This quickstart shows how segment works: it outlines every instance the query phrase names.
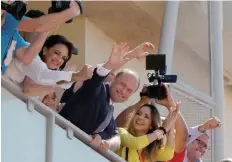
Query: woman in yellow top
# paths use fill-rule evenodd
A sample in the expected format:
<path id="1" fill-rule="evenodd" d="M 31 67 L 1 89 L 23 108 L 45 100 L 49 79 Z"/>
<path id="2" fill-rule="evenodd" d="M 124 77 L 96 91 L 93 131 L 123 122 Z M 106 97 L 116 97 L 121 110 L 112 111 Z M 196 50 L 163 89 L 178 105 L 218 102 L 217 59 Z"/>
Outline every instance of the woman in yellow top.
<path id="1" fill-rule="evenodd" d="M 124 159 L 129 162 L 147 162 L 166 161 L 171 160 L 174 154 L 175 140 L 175 133 L 174 126 L 176 115 L 179 110 L 179 103 L 174 111 L 170 112 L 166 120 L 164 127 L 161 127 L 161 118 L 159 113 L 156 107 L 152 105 L 146 104 L 137 110 L 129 123 L 128 130 L 123 128 L 118 128 L 119 133 L 121 140 L 121 148 L 116 153 Z M 166 144 L 164 147 L 164 137 L 167 132 L 166 140 Z"/>

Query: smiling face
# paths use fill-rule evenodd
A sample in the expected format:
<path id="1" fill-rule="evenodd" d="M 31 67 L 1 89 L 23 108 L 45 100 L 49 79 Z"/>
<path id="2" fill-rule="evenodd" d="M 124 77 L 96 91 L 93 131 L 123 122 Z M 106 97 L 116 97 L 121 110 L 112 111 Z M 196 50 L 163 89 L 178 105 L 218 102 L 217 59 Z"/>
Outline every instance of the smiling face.
<path id="1" fill-rule="evenodd" d="M 68 58 L 68 48 L 63 44 L 55 44 L 55 45 L 48 49 L 49 48 L 45 47 L 43 49 L 44 61 L 47 65 L 49 69 L 59 69 Z"/>
<path id="2" fill-rule="evenodd" d="M 189 144 L 187 148 L 188 152 L 188 158 L 192 161 L 198 160 L 207 152 L 208 148 L 209 136 L 205 134 L 204 134 L 200 136 L 191 143 Z"/>
<path id="3" fill-rule="evenodd" d="M 120 103 L 124 102 L 128 100 L 130 96 L 136 92 L 138 85 L 138 83 L 136 77 L 134 75 L 127 73 L 123 73 L 116 77 L 116 78 L 112 83 L 110 89 L 110 94 L 112 101 L 116 103 Z"/>
<path id="4" fill-rule="evenodd" d="M 152 124 L 151 109 L 149 107 L 145 106 L 144 106 L 140 108 L 136 113 L 133 119 L 131 124 L 133 131 L 137 134 L 136 132 L 145 132 L 145 134 L 152 128 Z"/>
<path id="5" fill-rule="evenodd" d="M 55 92 L 51 93 L 50 93 L 43 98 L 42 103 L 43 103 L 47 106 L 51 108 L 56 111 L 58 111 L 57 100 L 57 98 Z"/>

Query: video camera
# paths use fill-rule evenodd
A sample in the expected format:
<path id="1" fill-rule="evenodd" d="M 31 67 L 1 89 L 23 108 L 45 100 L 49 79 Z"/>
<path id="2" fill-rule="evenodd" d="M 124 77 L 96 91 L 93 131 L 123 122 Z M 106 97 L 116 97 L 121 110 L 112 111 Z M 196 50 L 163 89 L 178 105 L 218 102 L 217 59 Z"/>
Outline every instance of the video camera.
<path id="1" fill-rule="evenodd" d="M 70 2 L 72 1 L 52 1 L 52 5 L 49 9 L 48 11 L 49 15 L 51 13 L 55 13 L 63 11 L 70 7 Z M 79 6 L 81 15 L 82 13 L 83 15 L 83 5 L 81 1 L 79 0 L 78 1 L 76 0 L 75 1 Z M 66 23 L 70 23 L 74 20 L 72 19 L 71 19 L 66 22 Z"/>
<path id="2" fill-rule="evenodd" d="M 1 1 L 1 9 L 6 11 L 14 17 L 15 17 L 16 20 L 20 21 L 25 14 L 27 10 L 26 5 L 23 1 L 13 1 L 15 2 L 9 1 L 11 2 L 7 1 Z"/>
<path id="3" fill-rule="evenodd" d="M 177 75 L 165 75 L 166 73 L 166 58 L 164 54 L 160 54 L 156 55 L 148 55 L 146 58 L 146 70 L 154 70 L 154 73 L 149 73 L 147 74 L 150 84 L 144 91 L 140 93 L 140 96 L 147 96 L 151 98 L 161 100 L 166 98 L 167 97 L 167 93 L 165 87 L 161 84 L 164 83 L 176 83 L 177 79 Z"/>

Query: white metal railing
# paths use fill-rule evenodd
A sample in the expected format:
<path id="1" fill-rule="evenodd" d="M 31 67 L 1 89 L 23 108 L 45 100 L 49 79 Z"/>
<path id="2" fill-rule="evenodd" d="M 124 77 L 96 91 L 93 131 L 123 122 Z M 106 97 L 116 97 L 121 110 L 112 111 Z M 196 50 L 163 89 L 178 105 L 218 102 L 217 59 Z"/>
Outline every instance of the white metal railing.
<path id="1" fill-rule="evenodd" d="M 28 112 L 29 111 L 33 111 L 35 110 L 47 118 L 46 142 L 46 162 L 52 162 L 52 158 L 53 140 L 52 141 L 53 135 L 53 131 L 55 124 L 56 124 L 67 131 L 67 137 L 71 139 L 73 138 L 77 138 L 78 139 L 90 147 L 91 137 L 77 127 L 67 120 L 51 109 L 42 103 L 38 100 L 31 97 L 29 97 L 25 96 L 21 90 L 21 89 L 8 79 L 3 76 L 2 77 L 1 82 L 1 86 L 8 90 L 11 93 L 19 99 L 27 103 Z M 97 152 L 109 160 L 113 162 L 126 162 L 122 158 L 113 152 L 109 150 L 109 151 L 105 153 Z"/>

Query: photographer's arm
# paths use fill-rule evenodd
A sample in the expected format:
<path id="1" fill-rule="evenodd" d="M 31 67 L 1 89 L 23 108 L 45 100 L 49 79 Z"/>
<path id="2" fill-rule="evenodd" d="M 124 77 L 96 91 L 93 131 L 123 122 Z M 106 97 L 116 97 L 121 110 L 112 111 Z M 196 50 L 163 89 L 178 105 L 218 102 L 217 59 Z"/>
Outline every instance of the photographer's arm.
<path id="1" fill-rule="evenodd" d="M 51 31 L 57 29 L 61 24 L 66 22 L 68 20 L 80 15 L 80 10 L 79 6 L 76 2 L 72 1 L 71 0 L 70 6 L 71 7 L 67 9 L 58 13 L 54 13 L 42 16 L 38 18 L 30 19 L 31 18 L 23 19 L 17 28 L 21 31 L 34 32 L 44 32 Z"/>
<path id="2" fill-rule="evenodd" d="M 175 127 L 176 131 L 175 146 L 175 151 L 176 153 L 180 153 L 184 151 L 185 150 L 188 139 L 188 128 L 186 123 L 181 113 L 179 111 L 179 113 L 176 120 Z"/>
<path id="3" fill-rule="evenodd" d="M 178 112 L 176 119 L 175 127 L 176 131 L 176 136 L 175 140 L 176 140 L 175 148 L 175 152 L 179 153 L 184 151 L 184 148 L 185 150 L 188 139 L 188 128 L 186 123 L 182 115 L 181 116 L 181 112 Z M 171 93 L 168 88 L 167 85 L 164 84 L 167 94 L 167 98 L 163 100 L 156 100 L 156 103 L 166 107 L 168 110 L 169 112 L 171 109 L 171 107 L 176 107 L 176 105 L 173 98 Z"/>
<path id="4" fill-rule="evenodd" d="M 46 33 L 41 33 L 37 36 L 36 37 L 31 44 L 27 47 L 18 48 L 16 51 L 15 56 L 21 61 L 25 64 L 30 64 L 32 61 L 40 51 L 47 37 L 48 33 L 49 32 L 44 32 Z M 24 41 L 22 37 L 20 35 L 18 31 L 16 31 L 16 34 L 20 36 L 18 36 L 18 41 Z"/>

